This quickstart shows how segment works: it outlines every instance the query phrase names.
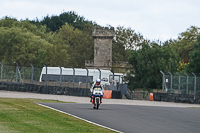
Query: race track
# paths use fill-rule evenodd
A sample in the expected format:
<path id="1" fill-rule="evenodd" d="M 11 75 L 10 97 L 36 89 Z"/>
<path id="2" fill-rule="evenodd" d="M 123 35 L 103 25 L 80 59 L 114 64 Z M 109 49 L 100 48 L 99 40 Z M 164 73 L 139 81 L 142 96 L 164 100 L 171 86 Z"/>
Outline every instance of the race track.
<path id="1" fill-rule="evenodd" d="M 145 106 L 131 105 L 127 105 L 113 104 L 115 105 L 107 104 L 102 104 L 99 109 L 93 109 L 91 104 L 77 103 L 41 103 L 41 104 L 79 117 L 93 122 L 125 133 L 198 133 L 200 130 L 200 109 L 192 108 L 185 108 L 167 107 Z"/>

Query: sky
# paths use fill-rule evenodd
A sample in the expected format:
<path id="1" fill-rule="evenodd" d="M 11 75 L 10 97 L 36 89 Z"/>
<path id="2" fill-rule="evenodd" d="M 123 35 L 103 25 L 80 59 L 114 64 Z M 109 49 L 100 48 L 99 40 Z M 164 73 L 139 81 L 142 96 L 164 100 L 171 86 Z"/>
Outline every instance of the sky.
<path id="1" fill-rule="evenodd" d="M 47 16 L 58 15 L 65 12 L 73 11 L 80 16 L 82 16 L 87 20 L 95 22 L 99 25 L 104 26 L 108 26 L 110 25 L 116 28 L 117 27 L 122 26 L 126 28 L 130 28 L 136 32 L 142 34 L 144 38 L 153 41 L 159 40 L 163 42 L 170 39 L 177 39 L 180 34 L 185 31 L 192 26 L 200 27 L 200 0 L 0 0 L 0 17 L 1 19 L 6 16 L 15 18 L 19 20 L 24 20 L 28 18 L 30 20 L 36 20 L 37 17 L 40 20 Z"/>

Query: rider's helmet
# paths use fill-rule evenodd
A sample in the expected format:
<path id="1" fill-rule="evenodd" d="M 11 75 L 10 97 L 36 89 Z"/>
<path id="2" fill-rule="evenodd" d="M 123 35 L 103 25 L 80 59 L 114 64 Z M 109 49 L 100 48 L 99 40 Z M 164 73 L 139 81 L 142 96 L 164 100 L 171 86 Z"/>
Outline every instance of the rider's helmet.
<path id="1" fill-rule="evenodd" d="M 100 79 L 97 79 L 96 82 L 97 85 L 100 85 L 101 81 Z"/>

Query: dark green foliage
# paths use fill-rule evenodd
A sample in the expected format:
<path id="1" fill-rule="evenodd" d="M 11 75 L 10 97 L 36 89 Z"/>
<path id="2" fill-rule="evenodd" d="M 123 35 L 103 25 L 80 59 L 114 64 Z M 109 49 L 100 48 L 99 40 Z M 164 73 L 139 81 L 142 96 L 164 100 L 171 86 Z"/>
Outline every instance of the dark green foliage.
<path id="1" fill-rule="evenodd" d="M 168 47 L 170 46 L 161 46 L 155 43 L 149 44 L 144 42 L 143 44 L 142 42 L 142 48 L 136 51 L 134 51 L 134 50 L 130 52 L 129 60 L 128 60 L 132 67 L 131 66 L 129 77 L 128 75 L 127 80 L 129 80 L 129 87 L 130 89 L 139 88 L 161 88 L 161 81 L 162 79 L 160 71 L 161 70 L 165 72 L 175 72 L 178 60 L 177 55 Z"/>
<path id="2" fill-rule="evenodd" d="M 113 61 L 127 61 L 128 59 L 128 51 L 133 50 L 135 50 L 140 47 L 142 41 L 143 43 L 144 39 L 142 35 L 135 33 L 135 31 L 129 28 L 125 29 L 127 28 L 121 27 L 117 27 L 117 29 L 115 31 L 115 35 L 116 35 L 114 39 L 113 40 L 113 46 L 112 44 L 113 51 L 112 55 L 113 57 Z"/>
<path id="3" fill-rule="evenodd" d="M 52 15 L 54 16 L 49 17 L 49 16 L 44 17 L 44 19 L 38 23 L 41 23 L 39 24 L 46 25 L 48 29 L 48 30 L 53 32 L 58 31 L 61 27 L 67 23 L 80 30 L 88 31 L 88 27 L 90 31 L 88 32 L 91 32 L 91 28 L 95 25 L 97 25 L 91 21 L 86 21 L 85 18 L 78 15 L 73 11 L 69 11 L 71 12 L 65 12 L 61 14 L 58 16 Z M 37 23 L 37 20 L 36 22 L 32 21 L 32 23 Z"/>
<path id="4" fill-rule="evenodd" d="M 54 53 L 54 57 L 51 57 L 55 60 L 48 60 L 52 63 L 48 63 L 54 66 L 57 66 L 57 64 L 67 67 L 72 67 L 70 66 L 77 67 L 84 67 L 85 63 L 85 60 L 89 60 L 93 59 L 93 53 L 94 45 L 93 47 L 94 41 L 93 43 L 92 33 L 93 27 L 97 25 L 91 21 L 86 21 L 84 17 L 81 17 L 71 10 L 70 12 L 66 12 L 61 14 L 58 16 L 50 16 L 52 17 L 47 16 L 41 21 L 40 22 L 36 21 L 36 22 L 32 21 L 32 23 L 34 23 L 38 25 L 46 25 L 48 30 L 54 32 L 54 39 L 53 43 L 55 47 L 56 48 L 52 49 L 53 53 Z"/>
<path id="5" fill-rule="evenodd" d="M 193 26 L 192 26 L 186 30 L 187 31 L 181 33 L 177 40 L 174 40 L 171 45 L 171 46 L 174 50 L 185 63 L 188 63 L 190 60 L 189 55 L 193 50 L 193 45 L 196 44 L 197 40 L 197 36 L 200 35 L 200 28 Z"/>
<path id="6" fill-rule="evenodd" d="M 23 21 L 19 22 L 14 19 L 6 18 L 1 20 L 0 21 L 0 61 L 4 63 L 4 64 L 11 65 L 15 62 L 22 66 L 30 66 L 30 63 L 37 67 L 43 65 L 43 63 L 50 51 L 48 50 L 51 48 L 52 44 L 48 41 L 50 37 L 49 35 L 45 33 L 45 27 L 41 27 L 41 29 L 39 29 L 28 21 Z M 9 25 L 6 24 L 9 23 Z"/>
<path id="7" fill-rule="evenodd" d="M 43 67 L 43 63 L 49 66 L 55 66 L 72 67 L 70 66 L 79 67 L 84 67 L 85 60 L 93 59 L 93 40 L 92 36 L 93 22 L 85 21 L 83 17 L 80 17 L 73 12 L 68 13 L 64 13 L 59 16 L 46 17 L 43 21 L 39 22 L 38 20 L 34 21 L 24 20 L 18 21 L 12 18 L 6 17 L 0 20 L 0 60 L 3 64 L 12 65 L 15 61 L 21 66 L 30 66 L 30 62 L 36 67 Z M 54 30 L 51 30 L 57 32 L 48 32 L 49 26 Z M 47 29 L 45 23 L 47 23 Z M 68 25 L 67 21 L 70 23 Z"/>
<path id="8" fill-rule="evenodd" d="M 188 65 L 186 67 L 187 72 L 191 72 L 199 74 L 200 72 L 200 36 L 198 36 L 197 41 L 196 45 L 195 43 L 193 49 L 193 50 L 190 55 L 190 61 Z"/>
<path id="9" fill-rule="evenodd" d="M 82 31 L 67 24 L 66 24 L 62 26 L 62 27 L 59 31 L 59 32 L 54 35 L 54 43 L 55 49 L 51 51 L 54 51 L 54 56 L 51 58 L 53 59 L 51 63 L 51 64 L 55 66 L 58 64 L 63 66 L 72 67 L 70 66 L 77 67 L 84 67 L 85 65 L 85 60 L 89 60 L 93 53 L 93 40 L 92 36 L 89 36 Z"/>

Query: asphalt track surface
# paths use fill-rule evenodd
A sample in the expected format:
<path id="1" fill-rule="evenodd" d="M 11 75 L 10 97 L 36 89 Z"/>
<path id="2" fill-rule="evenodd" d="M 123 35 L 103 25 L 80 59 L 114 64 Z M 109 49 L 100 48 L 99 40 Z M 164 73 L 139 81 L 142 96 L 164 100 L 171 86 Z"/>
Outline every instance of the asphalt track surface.
<path id="1" fill-rule="evenodd" d="M 41 104 L 76 116 L 110 128 L 121 132 L 128 133 L 200 133 L 200 109 L 194 108 L 186 108 L 166 107 L 144 106 L 135 105 L 107 104 L 102 104 L 99 109 L 93 109 L 92 104 L 76 103 L 41 103 Z"/>

